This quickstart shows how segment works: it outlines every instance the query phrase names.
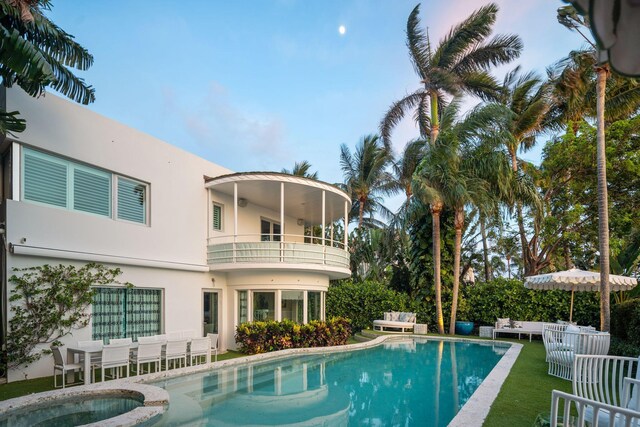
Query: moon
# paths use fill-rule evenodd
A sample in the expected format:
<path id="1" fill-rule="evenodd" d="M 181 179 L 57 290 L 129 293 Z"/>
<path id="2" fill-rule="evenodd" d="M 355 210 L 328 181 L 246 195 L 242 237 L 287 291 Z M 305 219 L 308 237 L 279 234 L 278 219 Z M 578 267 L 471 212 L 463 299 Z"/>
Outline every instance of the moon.
<path id="1" fill-rule="evenodd" d="M 340 25 L 338 29 L 338 31 L 341 36 L 345 35 L 346 31 L 346 27 L 344 25 Z"/>

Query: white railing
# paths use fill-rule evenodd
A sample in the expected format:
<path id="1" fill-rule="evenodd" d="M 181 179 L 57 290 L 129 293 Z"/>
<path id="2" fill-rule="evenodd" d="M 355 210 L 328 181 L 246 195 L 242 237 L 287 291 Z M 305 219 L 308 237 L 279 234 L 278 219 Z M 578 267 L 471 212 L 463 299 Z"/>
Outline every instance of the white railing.
<path id="1" fill-rule="evenodd" d="M 210 265 L 234 263 L 270 263 L 315 264 L 349 268 L 349 253 L 345 250 L 343 242 L 317 237 L 298 235 L 279 235 L 245 234 L 211 238 L 208 242 L 207 258 Z"/>

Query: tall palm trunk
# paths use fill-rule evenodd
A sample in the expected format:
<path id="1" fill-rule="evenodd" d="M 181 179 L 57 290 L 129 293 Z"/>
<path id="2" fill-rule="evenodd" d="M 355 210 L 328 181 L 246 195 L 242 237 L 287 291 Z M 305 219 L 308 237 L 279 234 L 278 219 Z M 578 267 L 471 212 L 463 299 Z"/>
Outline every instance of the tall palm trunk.
<path id="1" fill-rule="evenodd" d="M 600 315 L 601 327 L 601 331 L 609 331 L 610 327 L 610 316 L 609 251 L 608 202 L 608 198 L 606 172 L 606 163 L 604 117 L 604 108 L 606 81 L 608 73 L 608 69 L 607 65 L 596 66 L 597 82 L 596 80 L 597 104 L 597 167 L 599 231 L 600 273 L 600 307 L 601 311 Z"/>
<path id="2" fill-rule="evenodd" d="M 511 257 L 509 256 L 506 257 L 507 262 L 508 278 L 510 281 L 511 277 L 511 267 L 510 263 Z"/>
<path id="3" fill-rule="evenodd" d="M 359 230 L 361 228 L 363 223 L 364 205 L 365 203 L 363 198 L 362 197 L 359 201 L 359 217 L 358 226 Z"/>
<path id="4" fill-rule="evenodd" d="M 462 239 L 462 231 L 464 224 L 464 207 L 458 207 L 455 209 L 454 224 L 455 231 L 454 250 L 453 283 L 453 290 L 449 332 L 452 336 L 455 332 L 455 325 L 457 313 L 458 297 L 459 290 L 460 272 L 461 245 Z"/>
<path id="5" fill-rule="evenodd" d="M 482 241 L 483 249 L 484 272 L 485 274 L 485 282 L 489 282 L 492 278 L 492 271 L 489 259 L 487 238 L 485 222 L 485 218 L 484 215 L 480 214 L 480 225 Z"/>
<path id="6" fill-rule="evenodd" d="M 436 306 L 436 317 L 438 332 L 440 334 L 444 334 L 444 327 L 442 306 L 441 293 L 441 256 L 440 233 L 440 216 L 444 205 L 440 202 L 434 202 L 431 205 L 432 223 L 432 237 L 434 272 L 434 282 Z"/>
<path id="7" fill-rule="evenodd" d="M 430 121 L 431 119 L 430 128 L 430 141 L 431 145 L 434 145 L 438 136 L 439 132 L 439 127 L 438 104 L 438 96 L 437 91 L 433 90 L 430 93 Z"/>

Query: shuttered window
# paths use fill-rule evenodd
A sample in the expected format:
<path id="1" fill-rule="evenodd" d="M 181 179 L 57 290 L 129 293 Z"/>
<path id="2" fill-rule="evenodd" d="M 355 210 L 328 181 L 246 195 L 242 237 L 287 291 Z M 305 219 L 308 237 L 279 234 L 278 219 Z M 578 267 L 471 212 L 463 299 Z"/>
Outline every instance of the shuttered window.
<path id="1" fill-rule="evenodd" d="M 105 216 L 110 216 L 111 210 L 111 174 L 96 170 L 92 170 L 75 166 L 73 169 L 73 209 Z"/>
<path id="2" fill-rule="evenodd" d="M 222 206 L 214 203 L 213 206 L 213 229 L 219 231 L 223 230 L 222 229 Z"/>
<path id="3" fill-rule="evenodd" d="M 145 224 L 146 222 L 147 200 L 147 186 L 142 183 L 128 179 L 118 177 L 118 219 L 120 219 Z"/>
<path id="4" fill-rule="evenodd" d="M 29 150 L 25 150 L 24 155 L 24 199 L 27 200 L 67 208 L 67 203 L 68 167 L 67 163 L 43 154 Z"/>
<path id="5" fill-rule="evenodd" d="M 117 219 L 146 224 L 148 213 L 148 184 L 115 175 L 109 172 L 60 158 L 24 147 L 23 152 L 23 199 L 25 200 L 108 217 L 112 217 L 112 204 L 117 203 Z M 114 190 L 112 183 L 117 176 L 117 185 Z"/>

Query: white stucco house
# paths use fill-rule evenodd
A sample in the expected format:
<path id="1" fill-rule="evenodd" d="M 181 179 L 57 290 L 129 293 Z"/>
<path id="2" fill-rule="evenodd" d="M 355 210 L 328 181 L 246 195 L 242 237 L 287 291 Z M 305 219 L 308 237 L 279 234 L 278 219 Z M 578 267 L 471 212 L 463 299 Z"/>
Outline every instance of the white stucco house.
<path id="1" fill-rule="evenodd" d="M 83 265 L 90 260 L 123 270 L 119 280 L 135 285 L 131 290 L 120 286 L 97 288 L 90 325 L 62 339 L 68 346 L 80 340 L 103 339 L 190 330 L 198 334 L 219 332 L 221 349 L 234 348 L 234 328 L 244 320 L 291 319 L 300 322 L 325 318 L 325 294 L 331 280 L 350 276 L 347 242 L 335 240 L 329 224 L 339 221 L 348 224 L 349 195 L 331 184 L 299 177 L 269 172 L 236 173 L 52 94 L 34 100 L 18 89 L 6 90 L 6 111 L 19 111 L 29 125 L 24 133 L 6 137 L 0 145 L 2 176 L 2 288 L 3 296 L 2 325 L 5 332 L 11 313 L 8 298 L 12 288 L 7 279 L 15 268 L 49 264 Z M 8 381 L 52 375 L 52 360 L 46 357 L 29 367 L 8 372 Z M 324 227 L 326 239 L 305 237 L 305 227 Z"/>

